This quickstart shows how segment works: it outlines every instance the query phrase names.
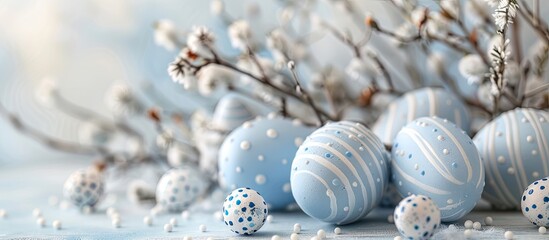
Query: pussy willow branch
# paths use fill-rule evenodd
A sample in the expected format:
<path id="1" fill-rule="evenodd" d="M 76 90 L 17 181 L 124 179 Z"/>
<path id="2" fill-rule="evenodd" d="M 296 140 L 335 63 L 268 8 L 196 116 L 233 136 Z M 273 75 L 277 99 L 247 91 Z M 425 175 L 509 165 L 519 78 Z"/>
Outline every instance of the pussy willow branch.
<path id="1" fill-rule="evenodd" d="M 524 1 L 520 1 L 520 4 L 518 10 L 517 10 L 519 13 L 533 29 L 545 43 L 549 45 L 549 29 L 545 23 L 539 19 L 539 15 L 536 17 L 534 13 L 533 14 L 531 10 L 529 10 L 527 3 Z"/>
<path id="2" fill-rule="evenodd" d="M 324 125 L 324 121 L 322 118 L 321 114 L 318 110 L 318 108 L 314 103 L 307 90 L 302 87 L 297 74 L 296 69 L 295 62 L 291 61 L 288 63 L 288 67 L 291 73 L 295 83 L 296 92 L 301 94 L 313 110 L 317 118 L 318 122 L 318 126 L 320 126 Z"/>

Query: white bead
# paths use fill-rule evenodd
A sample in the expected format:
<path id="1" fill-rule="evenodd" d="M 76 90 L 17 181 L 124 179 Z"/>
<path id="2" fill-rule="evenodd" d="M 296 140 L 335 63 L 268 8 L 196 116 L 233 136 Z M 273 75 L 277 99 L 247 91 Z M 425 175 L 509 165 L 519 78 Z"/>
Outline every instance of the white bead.
<path id="1" fill-rule="evenodd" d="M 62 228 L 62 224 L 61 221 L 57 220 L 54 220 L 52 223 L 53 228 L 57 230 L 60 230 Z"/>
<path id="2" fill-rule="evenodd" d="M 3 218 L 7 216 L 7 213 L 5 209 L 0 209 L 0 218 Z"/>
<path id="3" fill-rule="evenodd" d="M 171 218 L 169 222 L 172 226 L 176 227 L 177 225 L 177 219 L 175 218 Z"/>
<path id="4" fill-rule="evenodd" d="M 112 226 L 116 228 L 122 227 L 121 226 L 121 219 L 117 218 L 113 219 L 112 220 Z"/>
<path id="5" fill-rule="evenodd" d="M 44 227 L 46 225 L 46 221 L 43 217 L 39 217 L 36 221 L 37 225 L 41 227 Z"/>
<path id="6" fill-rule="evenodd" d="M 484 220 L 485 225 L 489 226 L 493 224 L 493 218 L 489 216 L 487 216 Z"/>
<path id="7" fill-rule="evenodd" d="M 182 219 L 187 220 L 188 220 L 190 216 L 190 212 L 186 210 L 184 211 L 182 211 L 181 215 Z"/>
<path id="8" fill-rule="evenodd" d="M 223 221 L 223 215 L 221 211 L 216 211 L 214 214 L 214 218 L 219 221 Z"/>
<path id="9" fill-rule="evenodd" d="M 402 240 L 404 239 L 400 236 L 396 236 L 396 238 L 395 236 L 393 240 Z"/>
<path id="10" fill-rule="evenodd" d="M 151 226 L 153 222 L 153 219 L 149 216 L 145 216 L 143 219 L 144 224 L 148 226 Z"/>
<path id="11" fill-rule="evenodd" d="M 472 233 L 473 233 L 471 229 L 466 229 L 464 232 L 464 236 L 466 239 L 470 239 L 472 237 Z"/>
<path id="12" fill-rule="evenodd" d="M 310 240 L 319 240 L 317 236 L 313 236 L 313 238 L 312 236 Z"/>
<path id="13" fill-rule="evenodd" d="M 297 224 L 294 224 L 293 231 L 293 233 L 300 233 L 301 229 L 301 225 L 299 223 L 295 223 Z"/>
<path id="14" fill-rule="evenodd" d="M 207 229 L 206 225 L 202 224 L 199 226 L 199 230 L 202 232 L 206 232 L 207 230 Z"/>
<path id="15" fill-rule="evenodd" d="M 321 229 L 317 231 L 317 238 L 321 240 L 321 239 L 325 239 L 326 237 L 326 232 L 322 229 Z"/>
<path id="16" fill-rule="evenodd" d="M 464 227 L 467 229 L 472 229 L 473 227 L 473 221 L 469 220 L 466 220 L 464 223 Z"/>
<path id="17" fill-rule="evenodd" d="M 539 226 L 538 232 L 541 234 L 545 234 L 547 231 L 546 227 L 542 226 L 540 228 Z"/>
<path id="18" fill-rule="evenodd" d="M 282 238 L 278 235 L 273 235 L 271 238 L 271 240 L 282 240 Z"/>
<path id="19" fill-rule="evenodd" d="M 113 213 L 110 217 L 112 220 L 117 219 L 121 219 L 121 215 L 117 212 Z"/>
<path id="20" fill-rule="evenodd" d="M 273 219 L 272 215 L 268 215 L 266 218 L 266 221 L 270 223 L 274 220 Z"/>
<path id="21" fill-rule="evenodd" d="M 394 217 L 392 214 L 387 217 L 387 221 L 390 223 L 394 223 Z"/>
<path id="22" fill-rule="evenodd" d="M 510 240 L 514 238 L 514 235 L 512 231 L 506 231 L 504 234 L 505 239 Z"/>
<path id="23" fill-rule="evenodd" d="M 39 208 L 35 208 L 33 211 L 33 213 L 32 213 L 35 218 L 41 217 L 42 215 L 42 213 L 40 209 Z"/>
<path id="24" fill-rule="evenodd" d="M 473 225 L 473 229 L 478 230 L 480 230 L 482 226 L 480 222 L 474 222 Z"/>
<path id="25" fill-rule="evenodd" d="M 341 234 L 342 231 L 341 228 L 337 227 L 334 229 L 334 233 L 337 235 Z"/>
<path id="26" fill-rule="evenodd" d="M 190 236 L 186 236 L 182 239 L 185 240 L 192 240 L 192 237 Z"/>
<path id="27" fill-rule="evenodd" d="M 168 223 L 164 225 L 164 231 L 167 232 L 171 232 L 173 230 L 173 226 L 170 224 Z"/>
<path id="28" fill-rule="evenodd" d="M 298 240 L 299 239 L 299 235 L 296 233 L 292 233 L 290 236 L 290 240 Z"/>
<path id="29" fill-rule="evenodd" d="M 106 213 L 109 217 L 114 213 L 118 211 L 113 207 L 109 207 L 108 209 L 107 207 Z"/>

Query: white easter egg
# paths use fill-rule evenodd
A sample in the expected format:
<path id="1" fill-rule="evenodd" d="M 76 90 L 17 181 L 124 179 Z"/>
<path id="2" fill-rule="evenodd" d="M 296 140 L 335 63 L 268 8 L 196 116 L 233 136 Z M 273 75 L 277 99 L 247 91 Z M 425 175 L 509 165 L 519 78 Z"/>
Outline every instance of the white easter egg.
<path id="1" fill-rule="evenodd" d="M 292 191 L 297 203 L 305 213 L 314 218 L 330 223 L 345 224 L 354 222 L 362 218 L 380 203 L 383 192 L 387 186 L 388 176 L 388 156 L 382 143 L 371 131 L 361 124 L 346 121 L 329 123 L 312 133 L 298 150 L 292 165 L 291 180 Z"/>
<path id="2" fill-rule="evenodd" d="M 190 206 L 195 203 L 196 200 L 204 194 L 207 189 L 209 184 L 207 180 L 196 167 L 189 165 L 183 167 L 170 170 L 163 175 L 158 183 L 156 190 L 156 198 L 157 204 L 165 210 L 172 212 L 180 212 L 186 209 Z"/>
<path id="3" fill-rule="evenodd" d="M 232 191 L 226 198 L 223 204 L 223 221 L 230 229 L 232 231 L 238 234 L 252 234 L 258 231 L 264 224 L 268 215 L 268 210 L 266 202 L 258 192 L 249 188 L 240 188 Z"/>
<path id="4" fill-rule="evenodd" d="M 484 126 L 473 139 L 483 160 L 486 174 L 486 186 L 483 193 L 483 198 L 490 202 L 494 207 L 501 209 L 519 209 L 521 204 L 521 195 L 531 182 L 545 176 L 549 176 L 549 114 L 545 111 L 526 108 L 518 108 L 504 113 Z"/>
<path id="5" fill-rule="evenodd" d="M 249 187 L 260 192 L 268 204 L 270 209 L 283 209 L 294 203 L 290 185 L 290 169 L 295 153 L 302 142 L 314 129 L 304 126 L 298 122 L 282 118 L 275 117 L 273 118 L 261 118 L 245 123 L 227 136 L 219 151 L 219 184 L 227 190 L 231 190 L 242 187 Z"/>
<path id="6" fill-rule="evenodd" d="M 415 120 L 407 125 L 397 134 L 392 150 L 392 179 L 401 195 L 419 194 L 431 197 L 441 211 L 442 221 L 456 221 L 472 210 L 481 196 L 484 185 L 484 168 L 477 149 L 467 134 L 448 120 L 435 117 L 424 117 Z"/>
<path id="7" fill-rule="evenodd" d="M 102 198 L 104 191 L 104 184 L 103 175 L 93 167 L 88 169 L 84 169 L 78 170 L 72 173 L 69 177 L 64 183 L 63 192 L 64 197 L 77 207 L 82 208 L 86 206 L 93 207 Z"/>
<path id="8" fill-rule="evenodd" d="M 549 227 L 549 177 L 545 177 L 536 181 L 529 185 L 522 195 L 521 207 L 523 215 L 528 218 L 528 220 L 536 226 Z"/>
<path id="9" fill-rule="evenodd" d="M 405 239 L 424 240 L 431 238 L 437 228 L 441 223 L 441 212 L 433 200 L 426 196 L 413 194 L 402 200 L 394 210 L 394 218 L 395 224 L 399 232 Z"/>
<path id="10" fill-rule="evenodd" d="M 384 113 L 380 116 L 372 128 L 373 132 L 381 139 L 383 143 L 390 146 L 400 129 L 410 122 L 421 117 L 436 116 L 447 119 L 457 124 L 458 127 L 468 132 L 470 127 L 469 112 L 465 105 L 456 97 L 451 93 L 441 88 L 421 88 L 407 93 L 391 103 L 386 109 Z"/>

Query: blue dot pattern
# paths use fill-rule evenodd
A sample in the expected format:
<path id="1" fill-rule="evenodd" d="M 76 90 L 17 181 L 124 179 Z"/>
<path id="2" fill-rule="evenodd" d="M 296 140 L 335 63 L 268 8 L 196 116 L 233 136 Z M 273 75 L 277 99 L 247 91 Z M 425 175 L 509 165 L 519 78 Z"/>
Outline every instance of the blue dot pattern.
<path id="1" fill-rule="evenodd" d="M 475 136 L 474 143 L 478 149 L 486 169 L 486 185 L 482 197 L 491 203 L 496 209 L 517 209 L 521 207 L 521 195 L 528 185 L 538 179 L 549 175 L 549 115 L 547 111 L 525 108 L 516 108 L 501 115 L 484 126 Z"/>
<path id="2" fill-rule="evenodd" d="M 197 198 L 204 194 L 208 186 L 207 181 L 200 173 L 200 172 L 196 167 L 187 166 L 170 170 L 161 177 L 156 189 L 156 198 L 157 202 L 162 208 L 171 212 L 180 212 L 186 209 L 194 203 Z"/>
<path id="3" fill-rule="evenodd" d="M 81 169 L 71 174 L 65 183 L 63 191 L 64 197 L 68 199 L 72 203 L 76 206 L 80 208 L 86 206 L 93 207 L 101 198 L 103 194 L 104 190 L 104 186 L 103 179 L 100 173 L 93 169 Z"/>
<path id="4" fill-rule="evenodd" d="M 436 205 L 433 200 L 426 196 L 420 195 L 411 195 L 404 199 L 403 199 L 395 209 L 394 214 L 394 218 L 395 224 L 399 232 L 405 239 L 420 240 L 428 239 L 433 236 L 437 227 L 440 226 L 441 220 L 441 214 L 439 209 Z"/>
<path id="5" fill-rule="evenodd" d="M 531 183 L 528 187 L 523 193 L 521 204 L 522 214 L 532 223 L 537 226 L 549 227 L 549 189 L 546 187 L 549 187 L 549 177 L 548 177 L 534 181 L 532 184 Z"/>
<path id="6" fill-rule="evenodd" d="M 223 214 L 224 222 L 230 229 L 232 231 L 238 234 L 252 234 L 258 231 L 263 225 L 268 214 L 268 207 L 262 196 L 256 191 L 249 188 L 240 188 L 231 192 L 226 198 L 223 204 Z"/>

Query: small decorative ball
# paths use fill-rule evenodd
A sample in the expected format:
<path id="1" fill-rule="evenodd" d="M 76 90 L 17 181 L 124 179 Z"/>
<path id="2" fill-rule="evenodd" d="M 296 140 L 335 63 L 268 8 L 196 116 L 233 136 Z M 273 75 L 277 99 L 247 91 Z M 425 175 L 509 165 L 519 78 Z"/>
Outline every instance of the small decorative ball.
<path id="1" fill-rule="evenodd" d="M 172 226 L 176 227 L 178 223 L 176 218 L 171 218 L 169 222 Z"/>
<path id="2" fill-rule="evenodd" d="M 144 224 L 148 226 L 151 226 L 153 223 L 153 219 L 149 216 L 145 216 L 143 220 Z"/>
<path id="3" fill-rule="evenodd" d="M 466 220 L 464 223 L 465 230 L 466 229 L 472 229 L 473 227 L 473 221 L 470 220 Z"/>
<path id="4" fill-rule="evenodd" d="M 472 237 L 473 231 L 471 229 L 468 229 L 464 230 L 464 236 L 466 239 L 470 239 Z"/>
<path id="5" fill-rule="evenodd" d="M 223 221 L 223 213 L 221 211 L 217 211 L 214 213 L 214 217 L 213 215 L 214 219 L 216 219 L 218 221 Z"/>
<path id="6" fill-rule="evenodd" d="M 301 225 L 299 223 L 295 223 L 297 224 L 294 224 L 293 231 L 293 233 L 300 233 L 301 231 Z"/>
<path id="7" fill-rule="evenodd" d="M 378 118 L 372 129 L 375 134 L 379 137 L 384 144 L 388 145 L 392 145 L 394 139 L 400 129 L 417 118 L 437 116 L 447 119 L 457 124 L 462 130 L 469 131 L 470 126 L 469 113 L 465 105 L 453 94 L 441 88 L 421 88 L 407 93 L 391 103 L 386 109 L 384 113 Z"/>
<path id="8" fill-rule="evenodd" d="M 199 226 L 199 231 L 204 232 L 208 231 L 207 230 L 207 229 L 206 225 L 202 224 L 200 225 Z"/>
<path id="9" fill-rule="evenodd" d="M 271 240 L 282 240 L 282 238 L 278 235 L 273 235 L 271 238 Z"/>
<path id="10" fill-rule="evenodd" d="M 198 169 L 190 165 L 184 167 L 170 170 L 161 177 L 156 189 L 156 198 L 157 202 L 162 208 L 171 212 L 179 212 L 189 207 L 199 197 L 207 190 L 208 182 Z"/>
<path id="11" fill-rule="evenodd" d="M 36 220 L 37 225 L 41 227 L 45 227 L 46 223 L 46 222 L 45 218 L 41 217 L 37 217 L 39 218 Z"/>
<path id="12" fill-rule="evenodd" d="M 456 221 L 471 211 L 480 198 L 484 185 L 484 167 L 475 146 L 469 136 L 450 121 L 436 117 L 424 117 L 415 120 L 407 125 L 400 131 L 395 139 L 392 151 L 392 174 L 393 181 L 401 195 L 419 194 L 431 197 L 441 211 L 442 221 Z"/>
<path id="13" fill-rule="evenodd" d="M 362 218 L 379 203 L 388 181 L 388 156 L 382 143 L 372 132 L 361 124 L 347 121 L 329 123 L 315 131 L 306 139 L 297 152 L 292 165 L 291 176 L 291 187 L 297 203 L 305 213 L 312 217 L 329 223 L 346 224 L 354 222 Z"/>
<path id="14" fill-rule="evenodd" d="M 229 226 L 230 230 L 238 234 L 252 234 L 256 232 L 264 225 L 268 213 L 268 209 L 266 203 L 261 195 L 256 191 L 249 188 L 240 188 L 231 192 L 224 201 L 223 208 L 224 223 Z"/>
<path id="15" fill-rule="evenodd" d="M 474 222 L 473 225 L 473 229 L 477 230 L 481 230 L 482 226 L 480 222 Z"/>
<path id="16" fill-rule="evenodd" d="M 528 218 L 528 220 L 537 226 L 549 227 L 549 177 L 548 177 L 535 181 L 527 187 L 522 196 L 521 207 L 523 215 Z"/>
<path id="17" fill-rule="evenodd" d="M 174 227 L 170 224 L 168 223 L 164 225 L 164 231 L 170 233 L 168 232 L 172 232 L 173 228 Z"/>
<path id="18" fill-rule="evenodd" d="M 112 226 L 116 228 L 120 228 L 121 226 L 121 219 L 119 218 L 116 218 L 112 219 Z"/>
<path id="19" fill-rule="evenodd" d="M 64 197 L 70 201 L 74 205 L 80 208 L 87 206 L 91 207 L 95 205 L 101 199 L 103 195 L 104 189 L 103 177 L 101 173 L 94 168 L 88 169 L 83 169 L 73 172 L 65 182 L 63 190 Z"/>
<path id="20" fill-rule="evenodd" d="M 42 215 L 42 213 L 40 209 L 39 208 L 35 208 L 33 211 L 32 215 L 36 218 L 41 217 Z"/>
<path id="21" fill-rule="evenodd" d="M 493 224 L 493 218 L 489 216 L 487 216 L 484 220 L 485 225 L 490 226 Z"/>
<path id="22" fill-rule="evenodd" d="M 514 237 L 514 235 L 512 231 L 506 231 L 504 234 L 504 238 L 508 240 L 512 240 Z"/>
<path id="23" fill-rule="evenodd" d="M 421 195 L 411 195 L 404 199 L 403 199 L 395 209 L 394 214 L 395 224 L 399 232 L 407 239 L 429 239 L 434 233 L 436 229 L 441 223 L 441 212 L 435 203 L 431 198 Z"/>
<path id="24" fill-rule="evenodd" d="M 62 228 L 62 224 L 61 221 L 57 220 L 54 220 L 52 223 L 53 228 L 57 230 L 60 230 Z"/>
<path id="25" fill-rule="evenodd" d="M 340 227 L 336 227 L 334 230 L 334 234 L 338 235 L 341 234 L 342 231 Z"/>
<path id="26" fill-rule="evenodd" d="M 290 240 L 298 240 L 299 239 L 299 235 L 296 233 L 292 233 L 290 236 Z"/>
<path id="27" fill-rule="evenodd" d="M 326 238 L 326 234 L 325 230 L 321 229 L 320 228 L 317 232 L 317 235 L 316 235 L 318 239 L 324 239 Z"/>
<path id="28" fill-rule="evenodd" d="M 539 226 L 538 232 L 541 234 L 545 234 L 547 231 L 546 227 L 541 226 L 540 228 Z"/>
<path id="29" fill-rule="evenodd" d="M 474 141 L 483 160 L 486 176 L 486 186 L 482 196 L 496 208 L 503 209 L 518 209 L 521 205 L 521 193 L 527 188 L 529 184 L 542 177 L 549 176 L 549 113 L 545 111 L 525 108 L 516 108 L 501 115 L 487 124 L 476 134 Z"/>
<path id="30" fill-rule="evenodd" d="M 313 129 L 287 119 L 276 118 L 261 118 L 245 123 L 226 137 L 219 151 L 219 184 L 227 190 L 233 190 L 240 187 L 249 187 L 261 192 L 271 210 L 280 210 L 286 208 L 295 202 L 290 185 L 290 170 L 295 153 L 304 138 L 311 133 Z"/>
<path id="31" fill-rule="evenodd" d="M 7 213 L 5 209 L 0 209 L 0 218 L 5 218 L 7 215 Z"/>
<path id="32" fill-rule="evenodd" d="M 188 220 L 190 216 L 190 212 L 187 210 L 183 210 L 185 211 L 182 211 L 181 215 L 182 219 L 187 220 Z"/>
<path id="33" fill-rule="evenodd" d="M 271 223 L 273 220 L 273 216 L 271 215 L 267 215 L 266 221 L 269 223 Z"/>

